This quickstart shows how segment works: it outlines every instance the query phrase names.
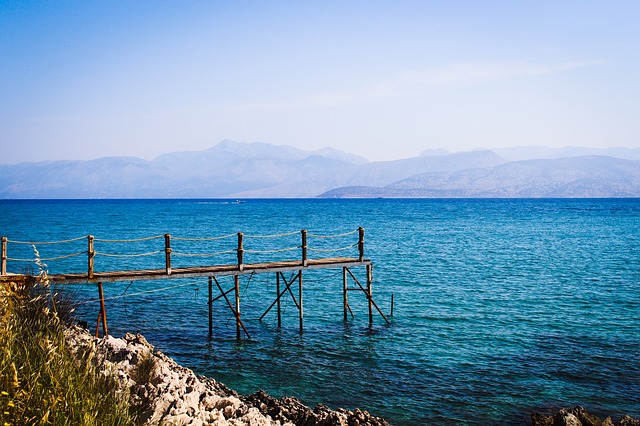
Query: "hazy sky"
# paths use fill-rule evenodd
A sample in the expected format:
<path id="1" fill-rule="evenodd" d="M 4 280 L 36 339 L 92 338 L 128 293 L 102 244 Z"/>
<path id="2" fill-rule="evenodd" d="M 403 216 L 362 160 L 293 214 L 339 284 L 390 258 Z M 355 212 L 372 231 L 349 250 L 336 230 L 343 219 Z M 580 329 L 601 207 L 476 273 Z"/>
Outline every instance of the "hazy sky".
<path id="1" fill-rule="evenodd" d="M 163 152 L 206 149 L 225 139 L 243 142 L 259 141 L 311 150 L 331 146 L 375 160 L 406 158 L 435 147 L 456 150 L 524 145 L 612 147 L 640 148 L 640 1 L 543 0 L 527 1 L 428 0 L 416 1 L 14 1 L 0 0 L 0 163 L 128 155 L 151 159 Z"/>

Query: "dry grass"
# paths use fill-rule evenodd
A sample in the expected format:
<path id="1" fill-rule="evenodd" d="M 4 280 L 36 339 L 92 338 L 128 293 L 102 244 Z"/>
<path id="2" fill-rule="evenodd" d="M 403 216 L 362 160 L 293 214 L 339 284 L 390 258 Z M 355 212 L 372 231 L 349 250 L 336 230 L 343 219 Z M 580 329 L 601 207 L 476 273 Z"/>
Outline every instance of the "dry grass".
<path id="1" fill-rule="evenodd" d="M 63 331 L 64 327 L 60 318 L 67 309 L 58 312 L 61 305 L 57 304 L 55 295 L 51 294 L 44 274 L 36 284 L 19 285 L 12 283 L 0 283 L 0 425 L 130 425 L 135 424 L 129 412 L 128 395 L 118 393 L 115 378 L 102 373 L 94 360 L 85 358 L 79 362 L 68 350 Z"/>

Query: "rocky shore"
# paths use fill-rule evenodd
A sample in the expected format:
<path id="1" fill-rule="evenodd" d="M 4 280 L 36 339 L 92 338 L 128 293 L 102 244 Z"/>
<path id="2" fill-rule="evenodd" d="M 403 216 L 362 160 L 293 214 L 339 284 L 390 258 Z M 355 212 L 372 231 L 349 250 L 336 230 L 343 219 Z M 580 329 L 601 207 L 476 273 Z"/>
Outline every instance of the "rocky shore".
<path id="1" fill-rule="evenodd" d="M 610 417 L 601 418 L 588 412 L 581 406 L 577 406 L 571 409 L 562 409 L 554 414 L 550 414 L 532 413 L 531 418 L 532 426 L 640 426 L 640 420 L 627 416 L 623 416 L 614 423 Z"/>
<path id="2" fill-rule="evenodd" d="M 201 426 L 205 425 L 236 426 L 246 425 L 257 426 L 285 425 L 290 426 L 390 426 L 385 420 L 358 409 L 352 411 L 344 409 L 333 410 L 319 403 L 313 410 L 294 397 L 273 398 L 262 391 L 246 396 L 240 395 L 214 379 L 196 375 L 192 370 L 181 366 L 149 344 L 142 335 L 128 333 L 121 338 L 110 336 L 96 338 L 90 335 L 86 329 L 72 325 L 65 330 L 67 344 L 79 360 L 93 355 L 103 371 L 117 377 L 120 391 L 129 397 L 141 425 Z M 614 422 L 611 417 L 601 418 L 590 413 L 580 406 L 569 409 L 562 409 L 552 414 L 531 413 L 531 426 L 640 426 L 640 420 L 625 415 Z"/>
<path id="3" fill-rule="evenodd" d="M 352 411 L 343 409 L 332 410 L 320 404 L 312 410 L 293 397 L 274 398 L 261 391 L 248 396 L 242 396 L 213 379 L 197 375 L 191 370 L 177 364 L 174 360 L 155 350 L 142 335 L 126 334 L 122 339 L 109 336 L 99 339 L 92 336 L 83 328 L 72 325 L 65 332 L 68 345 L 79 360 L 94 353 L 102 370 L 118 377 L 119 391 L 128 394 L 141 424 L 150 425 L 200 426 L 209 424 L 238 426 L 242 425 L 261 426 L 281 425 L 324 426 L 334 425 L 355 426 L 387 426 L 386 421 L 358 409 Z"/>

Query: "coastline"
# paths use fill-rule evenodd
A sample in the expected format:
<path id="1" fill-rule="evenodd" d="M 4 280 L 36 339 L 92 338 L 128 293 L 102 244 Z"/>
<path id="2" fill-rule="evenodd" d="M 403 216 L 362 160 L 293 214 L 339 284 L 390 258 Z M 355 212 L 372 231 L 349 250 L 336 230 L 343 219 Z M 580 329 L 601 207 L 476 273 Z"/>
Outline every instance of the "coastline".
<path id="1" fill-rule="evenodd" d="M 151 425 L 199 426 L 207 424 L 243 426 L 292 426 L 296 425 L 317 426 L 339 425 L 352 426 L 389 426 L 388 422 L 356 408 L 352 411 L 340 408 L 335 411 L 319 403 L 313 410 L 294 397 L 273 398 L 262 391 L 246 396 L 241 395 L 213 379 L 196 375 L 193 371 L 178 364 L 171 358 L 156 350 L 142 335 L 127 333 L 121 339 L 110 336 L 95 339 L 86 329 L 73 325 L 65 329 L 66 342 L 71 351 L 80 359 L 90 353 L 94 355 L 102 371 L 115 376 L 119 385 L 119 392 L 129 393 L 140 424 Z"/>
<path id="2" fill-rule="evenodd" d="M 320 403 L 313 410 L 294 397 L 274 398 L 262 391 L 247 395 L 241 395 L 214 379 L 196 374 L 191 370 L 176 363 L 173 359 L 158 351 L 140 334 L 126 333 L 121 339 L 110 336 L 97 338 L 89 334 L 88 330 L 76 325 L 70 325 L 65 330 L 66 341 L 70 351 L 80 359 L 90 352 L 98 362 L 102 371 L 115 376 L 119 385 L 119 392 L 129 394 L 140 425 L 204 426 L 208 424 L 238 426 L 328 426 L 332 425 L 351 426 L 391 426 L 386 420 L 359 409 L 349 410 L 341 408 L 334 410 Z M 569 409 L 562 409 L 550 414 L 534 412 L 530 413 L 530 426 L 640 426 L 640 420 L 625 415 L 614 422 L 611 417 L 599 418 L 580 406 Z"/>

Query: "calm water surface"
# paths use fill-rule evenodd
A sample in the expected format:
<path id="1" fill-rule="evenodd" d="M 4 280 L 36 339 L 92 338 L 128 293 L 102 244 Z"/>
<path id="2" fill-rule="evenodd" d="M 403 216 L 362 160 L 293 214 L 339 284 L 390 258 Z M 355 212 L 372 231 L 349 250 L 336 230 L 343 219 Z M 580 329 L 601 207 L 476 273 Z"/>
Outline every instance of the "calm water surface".
<path id="1" fill-rule="evenodd" d="M 349 297 L 354 316 L 343 322 L 341 270 L 308 271 L 304 276 L 305 333 L 299 334 L 297 310 L 291 298 L 283 300 L 283 327 L 278 329 L 274 310 L 261 323 L 258 319 L 275 299 L 275 276 L 268 274 L 241 277 L 242 314 L 251 338 L 236 342 L 233 318 L 224 301 L 214 303 L 214 339 L 208 340 L 207 279 L 199 279 L 105 284 L 110 333 L 121 336 L 125 331 L 142 332 L 156 347 L 197 372 L 217 379 L 244 394 L 263 389 L 274 396 L 295 395 L 311 406 L 321 402 L 333 407 L 361 407 L 398 425 L 449 424 L 524 424 L 530 411 L 580 404 L 597 413 L 640 415 L 640 200 L 250 200 L 239 204 L 215 200 L 127 201 L 0 201 L 0 233 L 13 241 L 54 241 L 89 235 L 99 239 L 132 239 L 172 233 L 175 254 L 197 248 L 208 252 L 223 251 L 223 241 L 185 242 L 176 238 L 224 235 L 241 231 L 248 236 L 279 234 L 306 229 L 315 234 L 339 234 L 363 226 L 366 230 L 365 256 L 374 262 L 374 299 L 386 315 L 390 313 L 392 293 L 396 304 L 390 326 L 377 314 L 369 328 L 365 296 L 352 292 Z M 111 257 L 125 250 L 123 242 L 96 242 L 96 270 L 162 266 L 163 254 L 141 257 Z M 73 288 L 85 302 L 78 311 L 91 325 L 97 316 L 96 288 L 92 285 Z M 43 259 L 86 250 L 85 239 L 61 245 L 36 245 Z M 86 269 L 84 256 L 47 262 L 50 272 Z M 31 246 L 9 243 L 9 258 L 34 258 Z M 352 244 L 358 237 L 353 234 L 342 239 L 313 239 L 319 248 Z M 212 258 L 175 256 L 174 267 L 212 262 Z M 137 243 L 134 253 L 151 252 L 161 247 L 162 239 Z M 245 243 L 256 250 L 268 248 L 268 240 L 248 237 Z M 280 237 L 276 245 L 284 247 L 299 245 L 298 235 Z M 9 261 L 9 270 L 15 272 L 34 267 L 28 262 Z M 353 268 L 358 279 L 365 281 L 365 268 Z M 225 290 L 234 284 L 229 278 L 219 279 Z M 234 262 L 233 253 L 215 261 Z M 297 251 L 274 255 L 296 258 Z M 342 253 L 355 257 L 355 250 Z"/>

